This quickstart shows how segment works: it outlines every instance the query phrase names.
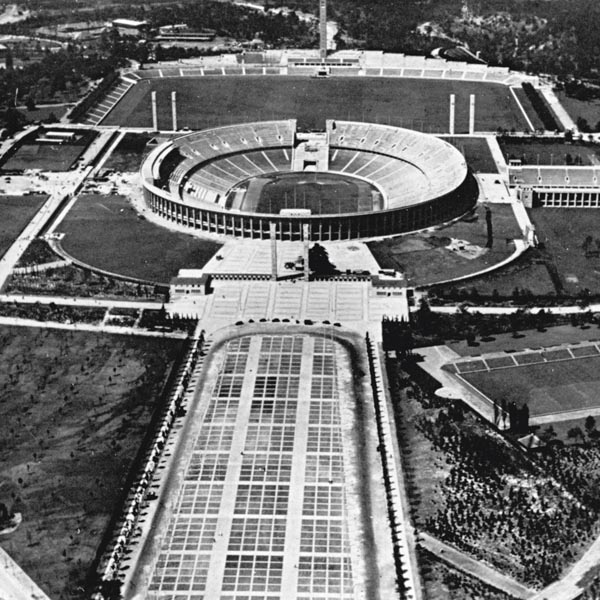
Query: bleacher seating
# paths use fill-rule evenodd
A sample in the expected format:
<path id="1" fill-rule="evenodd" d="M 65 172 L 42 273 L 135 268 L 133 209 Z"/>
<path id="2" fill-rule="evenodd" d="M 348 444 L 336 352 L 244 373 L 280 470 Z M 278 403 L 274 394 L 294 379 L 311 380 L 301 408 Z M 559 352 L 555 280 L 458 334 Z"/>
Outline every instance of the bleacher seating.
<path id="1" fill-rule="evenodd" d="M 338 121 L 327 121 L 327 134 L 329 149 L 329 161 L 328 170 L 367 179 L 375 184 L 383 193 L 386 208 L 393 208 L 438 197 L 455 189 L 466 177 L 467 169 L 464 157 L 446 142 L 411 130 L 370 123 Z M 245 124 L 195 132 L 175 140 L 173 144 L 185 158 L 172 172 L 169 182 L 171 192 L 184 198 L 189 197 L 208 202 L 224 201 L 229 192 L 243 180 L 268 173 L 292 170 L 295 121 L 272 121 Z M 564 181 L 566 172 L 564 168 L 562 175 Z"/>
<path id="2" fill-rule="evenodd" d="M 132 74 L 127 74 L 127 76 L 118 78 L 108 91 L 100 97 L 98 101 L 87 111 L 85 118 L 82 123 L 92 125 L 97 125 L 103 120 L 119 101 L 136 82 L 138 78 L 133 77 Z"/>
<path id="3" fill-rule="evenodd" d="M 329 136 L 330 154 L 329 169 L 370 179 L 386 192 L 388 208 L 400 203 L 404 204 L 445 194 L 452 190 L 466 175 L 467 169 L 464 157 L 459 153 L 452 150 L 446 142 L 417 132 L 381 125 L 365 123 L 336 121 L 327 121 L 327 129 Z"/>
<path id="4" fill-rule="evenodd" d="M 510 183 L 514 185 L 518 184 L 536 187 L 576 187 L 589 188 L 600 187 L 600 168 L 593 167 L 541 166 L 530 166 L 510 171 Z"/>
<path id="5" fill-rule="evenodd" d="M 223 198 L 229 190 L 242 180 L 269 172 L 290 170 L 296 123 L 292 120 L 285 120 L 243 124 L 195 132 L 177 139 L 173 143 L 186 158 L 171 174 L 169 186 L 172 193 L 190 197 L 203 201 L 214 202 Z"/>

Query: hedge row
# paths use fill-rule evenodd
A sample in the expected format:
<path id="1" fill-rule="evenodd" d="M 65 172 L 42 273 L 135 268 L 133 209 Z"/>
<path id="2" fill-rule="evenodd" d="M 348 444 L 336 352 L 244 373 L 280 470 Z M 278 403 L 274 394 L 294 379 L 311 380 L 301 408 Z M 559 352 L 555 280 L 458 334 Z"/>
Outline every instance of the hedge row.
<path id="1" fill-rule="evenodd" d="M 540 118 L 546 130 L 554 131 L 562 129 L 560 125 L 556 120 L 553 114 L 544 100 L 530 82 L 523 82 L 522 87 L 526 95 L 530 101 L 534 109 Z"/>

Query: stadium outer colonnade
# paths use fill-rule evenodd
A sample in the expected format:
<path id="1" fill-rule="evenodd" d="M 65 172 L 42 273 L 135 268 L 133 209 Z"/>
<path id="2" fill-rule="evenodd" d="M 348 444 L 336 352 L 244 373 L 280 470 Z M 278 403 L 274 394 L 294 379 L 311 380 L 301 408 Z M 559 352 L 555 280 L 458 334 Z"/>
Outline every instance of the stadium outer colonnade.
<path id="1" fill-rule="evenodd" d="M 141 176 L 145 201 L 150 210 L 163 219 L 200 232 L 250 239 L 271 239 L 271 227 L 275 225 L 275 238 L 281 241 L 303 241 L 307 227 L 309 241 L 333 241 L 386 236 L 421 230 L 456 219 L 473 208 L 477 198 L 477 184 L 460 153 L 452 147 L 434 137 L 409 130 L 364 123 L 327 122 L 327 135 L 336 139 L 327 142 L 327 147 L 364 153 L 371 157 L 387 157 L 390 161 L 363 180 L 378 183 L 374 174 L 383 170 L 395 161 L 400 165 L 408 164 L 425 177 L 425 181 L 405 180 L 402 170 L 387 192 L 391 200 L 383 210 L 315 215 L 301 211 L 296 212 L 264 213 L 228 209 L 218 201 L 222 187 L 211 193 L 210 200 L 188 201 L 182 194 L 182 186 L 192 168 L 201 168 L 215 158 L 231 156 L 255 148 L 277 148 L 289 146 L 292 152 L 295 144 L 295 122 L 276 121 L 244 125 L 234 126 L 184 136 L 155 148 L 142 163 Z M 168 158 L 173 154 L 184 155 L 175 168 Z M 339 172 L 350 175 L 355 173 L 345 170 L 354 158 L 341 171 L 325 168 L 322 172 Z M 235 178 L 226 182 L 230 189 L 235 185 Z"/>
<path id="2" fill-rule="evenodd" d="M 144 197 L 150 209 L 164 219 L 202 232 L 254 239 L 270 239 L 270 223 L 276 223 L 277 239 L 285 241 L 303 240 L 303 225 L 308 223 L 311 241 L 334 241 L 391 235 L 424 229 L 458 217 L 472 208 L 474 204 L 473 188 L 476 184 L 470 176 L 455 190 L 451 193 L 417 205 L 375 212 L 325 216 L 283 217 L 274 215 L 236 212 L 188 205 L 174 198 L 165 190 L 144 182 Z"/>

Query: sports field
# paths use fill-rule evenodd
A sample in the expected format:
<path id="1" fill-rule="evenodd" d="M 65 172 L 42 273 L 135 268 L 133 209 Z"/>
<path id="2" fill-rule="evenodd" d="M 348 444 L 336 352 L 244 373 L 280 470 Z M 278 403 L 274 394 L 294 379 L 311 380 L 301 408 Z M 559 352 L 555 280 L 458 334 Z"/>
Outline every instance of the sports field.
<path id="1" fill-rule="evenodd" d="M 73 141 L 62 143 L 37 143 L 31 139 L 18 146 L 15 152 L 9 154 L 7 159 L 0 164 L 0 171 L 21 171 L 29 169 L 37 169 L 60 172 L 69 170 L 97 134 L 94 132 L 88 131 L 83 133 L 78 133 Z"/>
<path id="2" fill-rule="evenodd" d="M 250 181 L 240 209 L 245 211 L 277 214 L 283 209 L 308 209 L 313 214 L 325 214 L 373 211 L 373 192 L 377 191 L 371 184 L 356 178 L 351 178 L 341 175 L 315 172 L 313 173 L 288 173 L 256 177 Z"/>
<path id="3" fill-rule="evenodd" d="M 168 283 L 180 268 L 202 268 L 221 246 L 218 242 L 199 239 L 187 234 L 174 232 L 150 222 L 139 216 L 127 200 L 121 196 L 85 195 L 80 197 L 57 229 L 66 234 L 62 241 L 62 246 L 67 253 L 87 264 L 106 271 L 160 283 Z"/>
<path id="4" fill-rule="evenodd" d="M 519 406 L 526 403 L 532 417 L 555 413 L 600 407 L 600 397 L 598 393 L 600 386 L 600 357 L 595 346 L 589 346 L 592 356 L 585 356 L 586 348 L 577 348 L 574 355 L 582 354 L 582 358 L 572 358 L 572 354 L 567 350 L 553 351 L 564 353 L 554 357 L 558 359 L 543 363 L 545 353 L 531 353 L 515 355 L 514 359 L 521 365 L 515 366 L 511 356 L 501 357 L 506 363 L 506 368 L 496 368 L 461 374 L 463 378 L 490 398 L 499 402 L 504 399 L 509 403 L 514 401 Z M 498 367 L 505 366 L 496 359 L 488 359 L 498 361 Z M 526 361 L 538 361 L 530 364 Z"/>
<path id="5" fill-rule="evenodd" d="M 466 133 L 468 129 L 469 94 L 476 94 L 476 131 L 495 131 L 500 127 L 522 131 L 527 129 L 527 124 L 509 88 L 500 84 L 476 82 L 399 78 L 339 77 L 318 80 L 305 77 L 226 76 L 222 77 L 173 78 L 143 80 L 132 88 L 105 119 L 102 125 L 124 125 L 149 128 L 152 124 L 150 92 L 156 90 L 159 115 L 159 129 L 172 129 L 170 91 L 177 91 L 178 111 L 178 126 L 196 129 L 233 123 L 259 120 L 296 118 L 301 128 L 323 129 L 326 119 L 354 120 L 396 125 L 429 132 L 447 132 L 449 119 L 449 94 L 456 94 L 456 133 Z"/>

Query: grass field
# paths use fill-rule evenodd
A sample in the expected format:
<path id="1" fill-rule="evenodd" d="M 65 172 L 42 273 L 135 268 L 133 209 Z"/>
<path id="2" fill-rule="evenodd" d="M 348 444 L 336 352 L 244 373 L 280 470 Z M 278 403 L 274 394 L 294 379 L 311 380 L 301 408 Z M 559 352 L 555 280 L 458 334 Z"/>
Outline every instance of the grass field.
<path id="1" fill-rule="evenodd" d="M 475 212 L 475 218 L 459 221 L 431 232 L 425 232 L 370 242 L 368 246 L 381 268 L 389 268 L 399 270 L 406 274 L 411 285 L 425 285 L 477 272 L 506 258 L 514 251 L 514 244 L 507 243 L 507 239 L 520 238 L 521 233 L 510 205 L 492 205 L 492 220 L 494 232 L 494 246 L 490 249 L 486 249 L 487 235 L 484 206 L 478 205 Z M 453 249 L 452 240 L 460 240 L 473 252 L 468 254 Z"/>
<path id="2" fill-rule="evenodd" d="M 600 241 L 600 237 L 596 233 L 600 225 L 600 213 L 592 209 L 572 208 L 564 209 L 538 208 L 530 211 L 530 217 L 535 225 L 538 237 L 544 247 L 529 250 L 515 261 L 497 271 L 456 284 L 447 284 L 440 289 L 447 291 L 462 289 L 470 290 L 474 288 L 481 295 L 491 296 L 496 290 L 501 297 L 511 297 L 514 289 L 529 290 L 534 294 L 547 296 L 558 295 L 576 296 L 580 292 L 586 289 L 595 294 L 600 294 L 600 257 L 586 255 L 582 246 L 588 235 L 593 239 L 592 249 L 596 249 L 596 240 Z"/>
<path id="3" fill-rule="evenodd" d="M 600 119 L 600 99 L 598 99 L 587 101 L 582 101 L 572 97 L 567 96 L 564 91 L 557 91 L 556 94 L 563 106 L 574 121 L 579 117 L 586 119 L 591 127 L 595 128 Z"/>
<path id="4" fill-rule="evenodd" d="M 0 500 L 24 517 L 17 531 L 2 538 L 2 546 L 51 598 L 75 599 L 90 597 L 80 589 L 120 495 L 120 491 L 147 428 L 161 388 L 171 365 L 181 350 L 181 341 L 37 329 L 0 327 L 0 414 L 4 425 L 0 429 Z"/>
<path id="5" fill-rule="evenodd" d="M 600 386 L 600 356 L 559 361 L 463 374 L 462 377 L 487 396 L 497 401 L 504 399 L 509 403 L 514 402 L 518 405 L 527 404 L 532 417 L 553 413 L 591 408 L 597 408 L 600 404 L 598 393 Z"/>
<path id="6" fill-rule="evenodd" d="M 0 257 L 5 253 L 46 200 L 46 196 L 37 196 L 0 196 Z"/>
<path id="7" fill-rule="evenodd" d="M 57 229 L 66 234 L 62 242 L 63 249 L 76 258 L 92 266 L 115 273 L 161 283 L 168 283 L 180 268 L 201 268 L 222 245 L 216 242 L 199 239 L 190 235 L 170 231 L 139 217 L 127 200 L 120 196 L 82 195 Z"/>
<path id="8" fill-rule="evenodd" d="M 587 257 L 582 247 L 587 236 L 591 236 L 594 241 L 594 249 L 596 241 L 600 239 L 598 232 L 600 228 L 600 211 L 592 209 L 576 208 L 561 209 L 545 208 L 530 210 L 530 216 L 535 226 L 539 240 L 545 245 L 545 251 L 558 271 L 564 292 L 568 294 L 576 294 L 580 291 L 587 288 L 594 293 L 600 293 L 600 257 Z"/>
<path id="9" fill-rule="evenodd" d="M 240 209 L 245 211 L 277 214 L 283 209 L 309 209 L 312 214 L 324 214 L 373 211 L 373 201 L 372 192 L 377 190 L 369 183 L 356 178 L 347 177 L 342 174 L 316 173 L 288 173 L 255 177 L 250 183 Z"/>
<path id="10" fill-rule="evenodd" d="M 481 137 L 450 137 L 446 136 L 442 138 L 457 148 L 464 155 L 468 165 L 475 173 L 497 173 L 498 170 L 486 139 Z"/>
<path id="11" fill-rule="evenodd" d="M 121 141 L 104 164 L 104 169 L 114 169 L 115 171 L 128 172 L 138 171 L 144 156 L 148 153 L 147 144 L 150 140 L 152 136 L 145 134 L 129 133 L 125 134 Z"/>
<path id="12" fill-rule="evenodd" d="M 454 283 L 449 283 L 434 290 L 442 295 L 446 293 L 454 293 L 461 290 L 465 290 L 470 293 L 474 289 L 481 296 L 495 296 L 496 291 L 501 298 L 512 298 L 515 289 L 526 290 L 535 295 L 548 296 L 556 294 L 556 289 L 548 268 L 546 253 L 533 249 L 528 249 L 525 253 L 507 265 L 491 273 Z"/>
<path id="13" fill-rule="evenodd" d="M 178 109 L 178 126 L 195 129 L 247 121 L 289 118 L 297 118 L 300 127 L 323 129 L 327 118 L 377 122 L 407 127 L 428 132 L 448 132 L 449 94 L 456 94 L 456 133 L 466 133 L 468 129 L 469 96 L 472 92 L 477 97 L 476 129 L 480 131 L 496 131 L 499 126 L 520 131 L 528 127 L 508 87 L 498 84 L 457 81 L 398 78 L 349 78 L 337 77 L 319 80 L 306 77 L 227 76 L 223 77 L 173 78 L 144 80 L 134 86 L 103 121 L 104 125 L 152 126 L 150 91 L 156 91 L 159 110 L 159 128 L 168 129 L 172 128 L 170 96 L 171 91 L 177 91 Z"/>
<path id="14" fill-rule="evenodd" d="M 19 145 L 15 152 L 9 154 L 7 159 L 0 164 L 0 171 L 21 171 L 29 169 L 37 169 L 60 172 L 69 170 L 97 134 L 89 131 L 82 134 L 78 134 L 73 142 L 68 142 L 60 144 L 37 143 L 32 140 Z"/>

